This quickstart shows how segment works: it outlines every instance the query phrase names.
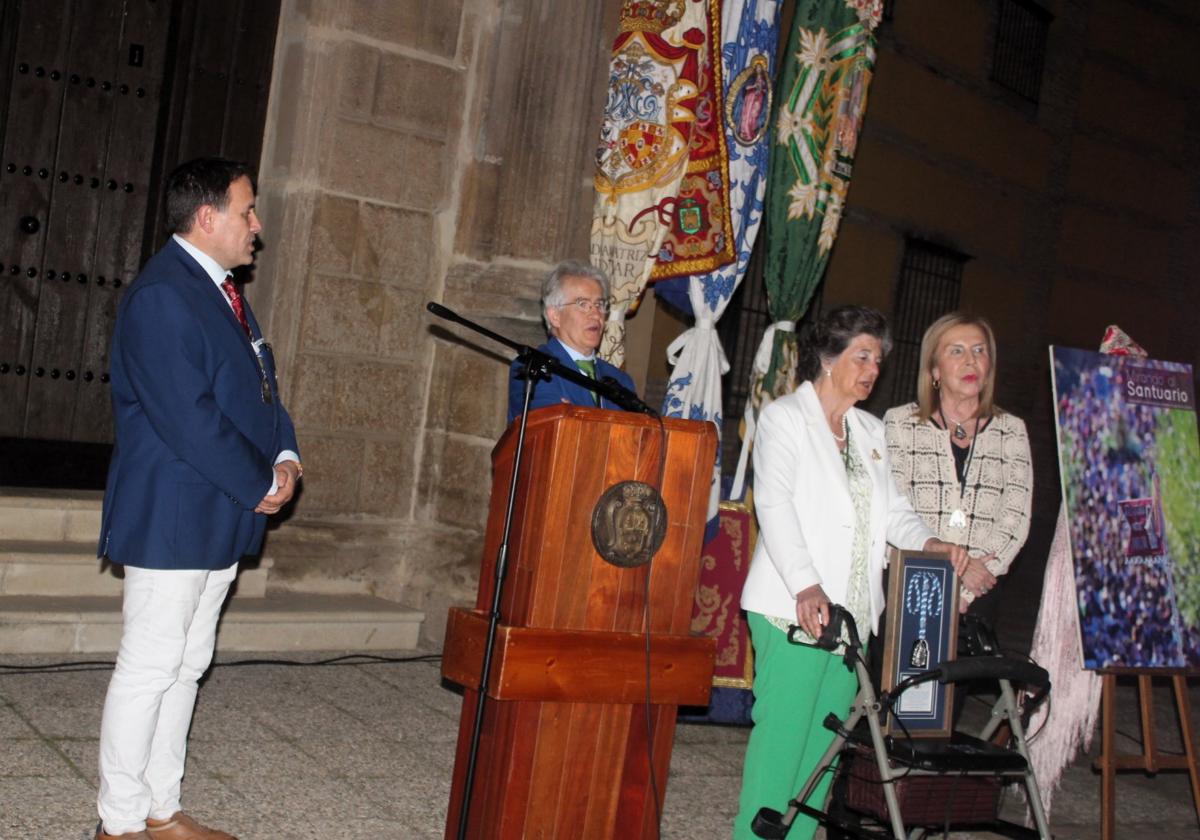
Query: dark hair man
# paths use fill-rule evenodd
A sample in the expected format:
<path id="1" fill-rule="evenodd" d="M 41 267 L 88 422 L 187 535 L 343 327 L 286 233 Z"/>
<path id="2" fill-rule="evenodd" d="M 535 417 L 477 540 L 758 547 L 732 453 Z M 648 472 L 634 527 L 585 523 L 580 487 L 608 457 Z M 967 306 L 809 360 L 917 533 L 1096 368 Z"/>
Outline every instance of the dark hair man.
<path id="1" fill-rule="evenodd" d="M 302 472 L 293 425 L 279 398 L 272 354 L 248 305 L 232 281 L 230 269 L 252 263 L 256 238 L 263 228 L 255 212 L 255 189 L 248 166 L 215 157 L 182 163 L 167 179 L 165 204 L 173 238 L 149 260 L 120 303 L 112 341 L 110 369 L 116 439 L 104 501 L 98 554 L 124 566 L 123 631 L 116 665 L 106 696 L 100 736 L 97 840 L 235 840 L 230 834 L 201 826 L 180 809 L 180 786 L 198 681 L 211 662 L 218 617 L 241 556 L 259 552 L 268 515 L 278 512 L 292 497 Z"/>
<path id="2" fill-rule="evenodd" d="M 633 381 L 626 373 L 595 355 L 602 338 L 605 318 L 609 309 L 609 286 L 607 277 L 601 270 L 585 263 L 569 260 L 560 263 L 547 275 L 542 284 L 543 313 L 551 340 L 537 348 L 566 365 L 573 365 L 596 380 L 611 376 L 632 393 L 635 389 Z M 558 377 L 552 377 L 547 381 L 536 381 L 530 401 L 530 409 L 565 403 L 619 410 L 620 407 L 602 398 L 598 404 L 595 392 Z M 520 412 L 523 405 L 525 382 L 518 375 L 523 368 L 519 361 L 513 363 L 509 385 L 508 418 L 510 423 Z"/>

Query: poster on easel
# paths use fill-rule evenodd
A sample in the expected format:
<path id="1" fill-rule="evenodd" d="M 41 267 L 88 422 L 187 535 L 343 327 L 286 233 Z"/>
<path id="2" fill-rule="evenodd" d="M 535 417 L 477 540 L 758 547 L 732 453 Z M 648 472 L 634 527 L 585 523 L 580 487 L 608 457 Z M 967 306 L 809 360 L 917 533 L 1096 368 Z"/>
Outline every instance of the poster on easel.
<path id="1" fill-rule="evenodd" d="M 1163 668 L 1200 670 L 1200 454 L 1193 375 L 1191 365 L 1051 346 L 1051 358 L 1060 474 L 1069 527 L 1084 668 L 1090 669 L 1123 668 Z"/>

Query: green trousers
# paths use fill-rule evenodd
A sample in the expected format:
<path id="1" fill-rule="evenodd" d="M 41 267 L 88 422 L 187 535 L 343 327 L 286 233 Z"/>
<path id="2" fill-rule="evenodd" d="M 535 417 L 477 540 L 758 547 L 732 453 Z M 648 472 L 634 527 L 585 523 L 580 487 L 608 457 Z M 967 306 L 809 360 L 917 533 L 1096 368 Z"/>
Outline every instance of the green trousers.
<path id="1" fill-rule="evenodd" d="M 789 801 L 797 795 L 835 735 L 823 726 L 823 719 L 831 712 L 844 719 L 858 689 L 856 676 L 847 669 L 842 658 L 816 648 L 788 643 L 786 633 L 769 623 L 762 615 L 750 612 L 748 616 L 755 656 L 753 726 L 746 752 L 738 813 L 734 825 L 733 840 L 753 840 L 750 824 L 761 806 L 784 812 Z M 801 814 L 793 824 L 787 840 L 810 840 L 818 826 L 815 820 Z M 831 771 L 824 775 L 806 803 L 819 809 L 823 804 L 833 777 Z"/>

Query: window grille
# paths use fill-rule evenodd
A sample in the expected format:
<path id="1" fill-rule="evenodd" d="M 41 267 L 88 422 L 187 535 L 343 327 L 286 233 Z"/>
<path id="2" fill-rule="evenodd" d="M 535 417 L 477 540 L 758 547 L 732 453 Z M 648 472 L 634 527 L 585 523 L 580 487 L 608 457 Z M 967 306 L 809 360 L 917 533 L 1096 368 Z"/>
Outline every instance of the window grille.
<path id="1" fill-rule="evenodd" d="M 910 237 L 907 241 L 898 281 L 892 326 L 893 348 L 888 364 L 892 371 L 892 406 L 915 400 L 915 384 L 918 371 L 921 339 L 928 326 L 939 317 L 956 309 L 959 304 L 963 266 L 969 257 L 953 250 L 924 240 Z"/>
<path id="2" fill-rule="evenodd" d="M 1031 0 L 998 0 L 998 14 L 991 77 L 993 81 L 1035 105 L 1039 100 L 1049 26 L 1053 16 Z"/>

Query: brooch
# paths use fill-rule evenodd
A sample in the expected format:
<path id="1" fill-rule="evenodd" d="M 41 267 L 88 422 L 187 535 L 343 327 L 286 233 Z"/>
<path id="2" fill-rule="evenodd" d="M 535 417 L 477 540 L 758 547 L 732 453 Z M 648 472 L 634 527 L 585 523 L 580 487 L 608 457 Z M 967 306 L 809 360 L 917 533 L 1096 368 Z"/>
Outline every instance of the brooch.
<path id="1" fill-rule="evenodd" d="M 871 451 L 871 456 L 872 460 L 877 461 L 881 460 L 881 457 L 877 450 L 873 449 Z"/>

